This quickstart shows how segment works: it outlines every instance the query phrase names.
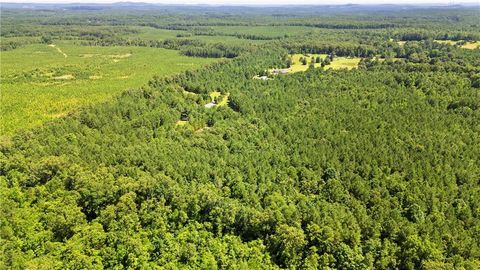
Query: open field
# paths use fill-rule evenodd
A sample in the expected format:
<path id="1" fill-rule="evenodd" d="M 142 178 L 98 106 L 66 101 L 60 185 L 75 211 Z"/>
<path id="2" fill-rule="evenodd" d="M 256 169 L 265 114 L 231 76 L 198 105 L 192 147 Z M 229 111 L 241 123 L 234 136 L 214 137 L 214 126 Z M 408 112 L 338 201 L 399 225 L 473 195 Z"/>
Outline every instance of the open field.
<path id="1" fill-rule="evenodd" d="M 433 40 L 436 42 L 444 44 L 455 45 L 457 44 L 457 41 L 449 40 Z"/>
<path id="2" fill-rule="evenodd" d="M 325 54 L 294 54 L 290 56 L 292 60 L 291 71 L 292 73 L 306 71 L 309 67 L 310 62 L 312 57 L 317 58 L 315 57 L 320 56 L 321 60 L 323 60 L 328 56 Z M 301 57 L 307 58 L 307 65 L 303 65 L 300 60 Z M 321 63 L 315 63 L 315 68 L 317 68 L 321 67 Z"/>
<path id="3" fill-rule="evenodd" d="M 361 58 L 355 57 L 351 58 L 341 57 L 335 57 L 331 64 L 327 66 L 325 66 L 325 68 L 340 69 L 345 69 L 345 68 L 350 70 L 350 69 L 358 67 L 359 61 L 360 63 Z"/>
<path id="4" fill-rule="evenodd" d="M 475 41 L 477 42 L 469 42 L 461 46 L 461 48 L 468 49 L 475 49 L 480 47 L 480 41 Z"/>
<path id="5" fill-rule="evenodd" d="M 480 41 L 476 41 L 474 42 L 467 42 L 464 44 L 459 46 L 460 48 L 467 49 L 472 49 L 472 50 L 477 48 L 480 47 Z M 433 40 L 436 42 L 444 44 L 457 45 L 458 42 L 459 44 L 459 41 L 449 40 Z"/>
<path id="6" fill-rule="evenodd" d="M 312 57 L 317 58 L 319 55 L 322 61 L 329 55 L 323 54 L 291 54 L 292 64 L 287 73 L 293 73 L 306 71 L 309 68 Z M 333 61 L 328 65 L 323 68 L 328 69 L 345 69 L 343 68 L 349 69 L 356 68 L 359 63 L 361 58 L 356 57 L 352 58 L 342 57 L 334 57 Z M 303 58 L 301 57 L 307 58 L 307 65 L 303 65 L 299 58 Z M 315 63 L 314 66 L 316 68 L 320 68 L 322 63 Z"/>
<path id="7" fill-rule="evenodd" d="M 71 110 L 82 106 L 104 101 L 116 94 L 126 89 L 143 85 L 154 75 L 168 75 L 195 68 L 216 61 L 213 59 L 188 57 L 179 55 L 177 51 L 162 49 L 138 47 L 95 47 L 77 46 L 67 42 L 60 42 L 54 46 L 49 46 L 41 44 L 28 45 L 23 48 L 1 53 L 2 71 L 1 75 L 2 83 L 2 94 L 1 135 L 9 135 L 19 129 L 35 127 L 47 120 L 66 115 Z"/>

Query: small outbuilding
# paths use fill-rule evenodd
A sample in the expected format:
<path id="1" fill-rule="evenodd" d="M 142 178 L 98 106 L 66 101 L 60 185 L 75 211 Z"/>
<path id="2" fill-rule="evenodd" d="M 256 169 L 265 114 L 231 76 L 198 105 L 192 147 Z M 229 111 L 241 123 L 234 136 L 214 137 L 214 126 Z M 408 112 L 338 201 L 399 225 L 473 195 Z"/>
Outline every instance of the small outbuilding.
<path id="1" fill-rule="evenodd" d="M 216 106 L 217 104 L 215 102 L 211 102 L 204 105 L 206 106 L 203 107 L 208 108 L 212 108 Z"/>
<path id="2" fill-rule="evenodd" d="M 289 70 L 290 69 L 273 69 L 271 73 L 274 75 L 284 74 L 288 74 Z"/>

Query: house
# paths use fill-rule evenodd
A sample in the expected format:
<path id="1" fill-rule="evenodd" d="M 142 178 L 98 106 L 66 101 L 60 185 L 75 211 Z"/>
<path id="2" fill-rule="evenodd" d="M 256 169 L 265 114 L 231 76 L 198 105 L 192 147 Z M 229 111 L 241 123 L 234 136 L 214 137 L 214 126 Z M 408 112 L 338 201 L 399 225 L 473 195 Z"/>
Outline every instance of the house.
<path id="1" fill-rule="evenodd" d="M 289 71 L 289 69 L 273 69 L 272 72 L 273 76 L 274 75 L 282 74 L 283 75 L 288 73 Z"/>
<path id="2" fill-rule="evenodd" d="M 204 105 L 206 106 L 203 107 L 208 108 L 212 108 L 216 106 L 217 104 L 215 102 L 211 102 Z"/>

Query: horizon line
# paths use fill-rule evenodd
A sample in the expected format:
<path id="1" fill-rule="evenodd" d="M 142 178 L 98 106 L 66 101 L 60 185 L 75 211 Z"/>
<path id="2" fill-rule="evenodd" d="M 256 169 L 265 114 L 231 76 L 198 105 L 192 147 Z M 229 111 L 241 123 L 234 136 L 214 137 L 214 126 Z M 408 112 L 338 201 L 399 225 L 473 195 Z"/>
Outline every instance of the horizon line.
<path id="1" fill-rule="evenodd" d="M 277 4 L 261 3 L 256 4 L 254 3 L 237 3 L 233 2 L 229 3 L 170 3 L 150 1 L 117 1 L 96 3 L 94 2 L 82 2 L 74 1 L 70 2 L 54 1 L 21 1 L 17 2 L 13 1 L 4 1 L 0 0 L 0 4 L 30 4 L 53 5 L 105 5 L 128 4 L 143 4 L 154 5 L 177 6 L 215 6 L 260 7 L 296 6 L 372 6 L 379 5 L 402 6 L 426 6 L 430 5 L 443 6 L 455 6 L 479 4 L 479 0 L 463 1 L 458 3 L 446 2 L 438 2 L 396 3 L 391 3 L 379 1 L 380 2 L 350 3 L 348 1 L 341 3 L 325 3 L 321 4 L 309 3 L 300 3 L 296 4 L 284 3 Z"/>

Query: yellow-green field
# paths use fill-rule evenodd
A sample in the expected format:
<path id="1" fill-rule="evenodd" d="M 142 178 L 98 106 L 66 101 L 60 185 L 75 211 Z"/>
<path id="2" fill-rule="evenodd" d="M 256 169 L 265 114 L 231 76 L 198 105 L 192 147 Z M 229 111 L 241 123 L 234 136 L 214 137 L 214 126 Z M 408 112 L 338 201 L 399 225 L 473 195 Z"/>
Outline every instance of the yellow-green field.
<path id="1" fill-rule="evenodd" d="M 351 58 L 341 57 L 335 57 L 331 64 L 327 66 L 325 66 L 325 68 L 340 69 L 349 69 L 357 68 L 361 58 L 355 57 Z"/>
<path id="2" fill-rule="evenodd" d="M 320 56 L 321 60 L 323 60 L 329 55 L 323 54 L 293 54 L 292 56 L 291 54 L 292 64 L 290 70 L 291 73 L 306 71 L 309 67 L 309 64 L 311 60 L 311 57 L 314 57 L 316 59 L 317 56 Z M 307 65 L 303 65 L 300 60 L 301 57 L 307 58 Z M 314 64 L 315 68 L 321 67 L 321 63 L 316 63 Z"/>
<path id="3" fill-rule="evenodd" d="M 452 45 L 456 45 L 457 41 L 449 40 L 434 40 L 434 41 L 439 43 Z"/>
<path id="4" fill-rule="evenodd" d="M 464 44 L 459 46 L 460 48 L 467 49 L 475 49 L 479 47 L 480 47 L 480 41 L 477 41 L 473 42 L 467 42 Z M 457 43 L 460 41 L 448 40 L 433 40 L 436 42 L 444 44 L 457 45 Z"/>
<path id="5" fill-rule="evenodd" d="M 179 120 L 176 122 L 176 126 L 184 126 L 189 122 L 184 120 L 183 120 Z"/>
<path id="6" fill-rule="evenodd" d="M 211 102 L 214 102 L 216 98 L 217 100 L 217 104 L 218 107 L 225 106 L 228 104 L 229 96 L 231 94 L 227 93 L 222 96 L 222 93 L 218 91 L 212 91 L 214 92 L 210 92 L 209 95 L 211 99 Z M 220 97 L 221 99 L 222 100 L 218 100 Z"/>
<path id="7" fill-rule="evenodd" d="M 468 49 L 475 49 L 480 47 L 480 41 L 475 41 L 477 42 L 469 42 L 461 46 L 461 48 Z"/>
<path id="8" fill-rule="evenodd" d="M 217 98 L 221 96 L 221 92 L 217 91 L 212 91 L 214 92 L 210 92 L 209 95 L 211 99 L 212 102 Z"/>
<path id="9" fill-rule="evenodd" d="M 179 55 L 177 51 L 155 48 L 133 47 L 100 47 L 80 46 L 67 42 L 57 42 L 54 47 L 41 44 L 28 45 L 22 48 L 1 53 L 1 94 L 0 135 L 10 135 L 20 129 L 35 127 L 47 120 L 63 116 L 78 107 L 104 101 L 126 89 L 143 85 L 154 75 L 165 76 L 203 66 L 216 60 L 212 59 L 187 57 Z"/>
<path id="10" fill-rule="evenodd" d="M 318 56 L 323 60 L 329 55 L 323 54 L 294 54 L 290 56 L 292 60 L 292 64 L 287 73 L 293 73 L 306 71 L 309 67 L 310 60 L 312 56 L 315 58 Z M 343 57 L 334 57 L 333 61 L 328 65 L 323 68 L 326 69 L 350 69 L 358 67 L 358 65 L 361 59 L 356 57 L 351 58 Z M 300 60 L 301 57 L 307 58 L 308 63 L 307 65 L 303 65 Z M 322 64 L 318 63 L 314 63 L 315 68 L 320 68 Z"/>

